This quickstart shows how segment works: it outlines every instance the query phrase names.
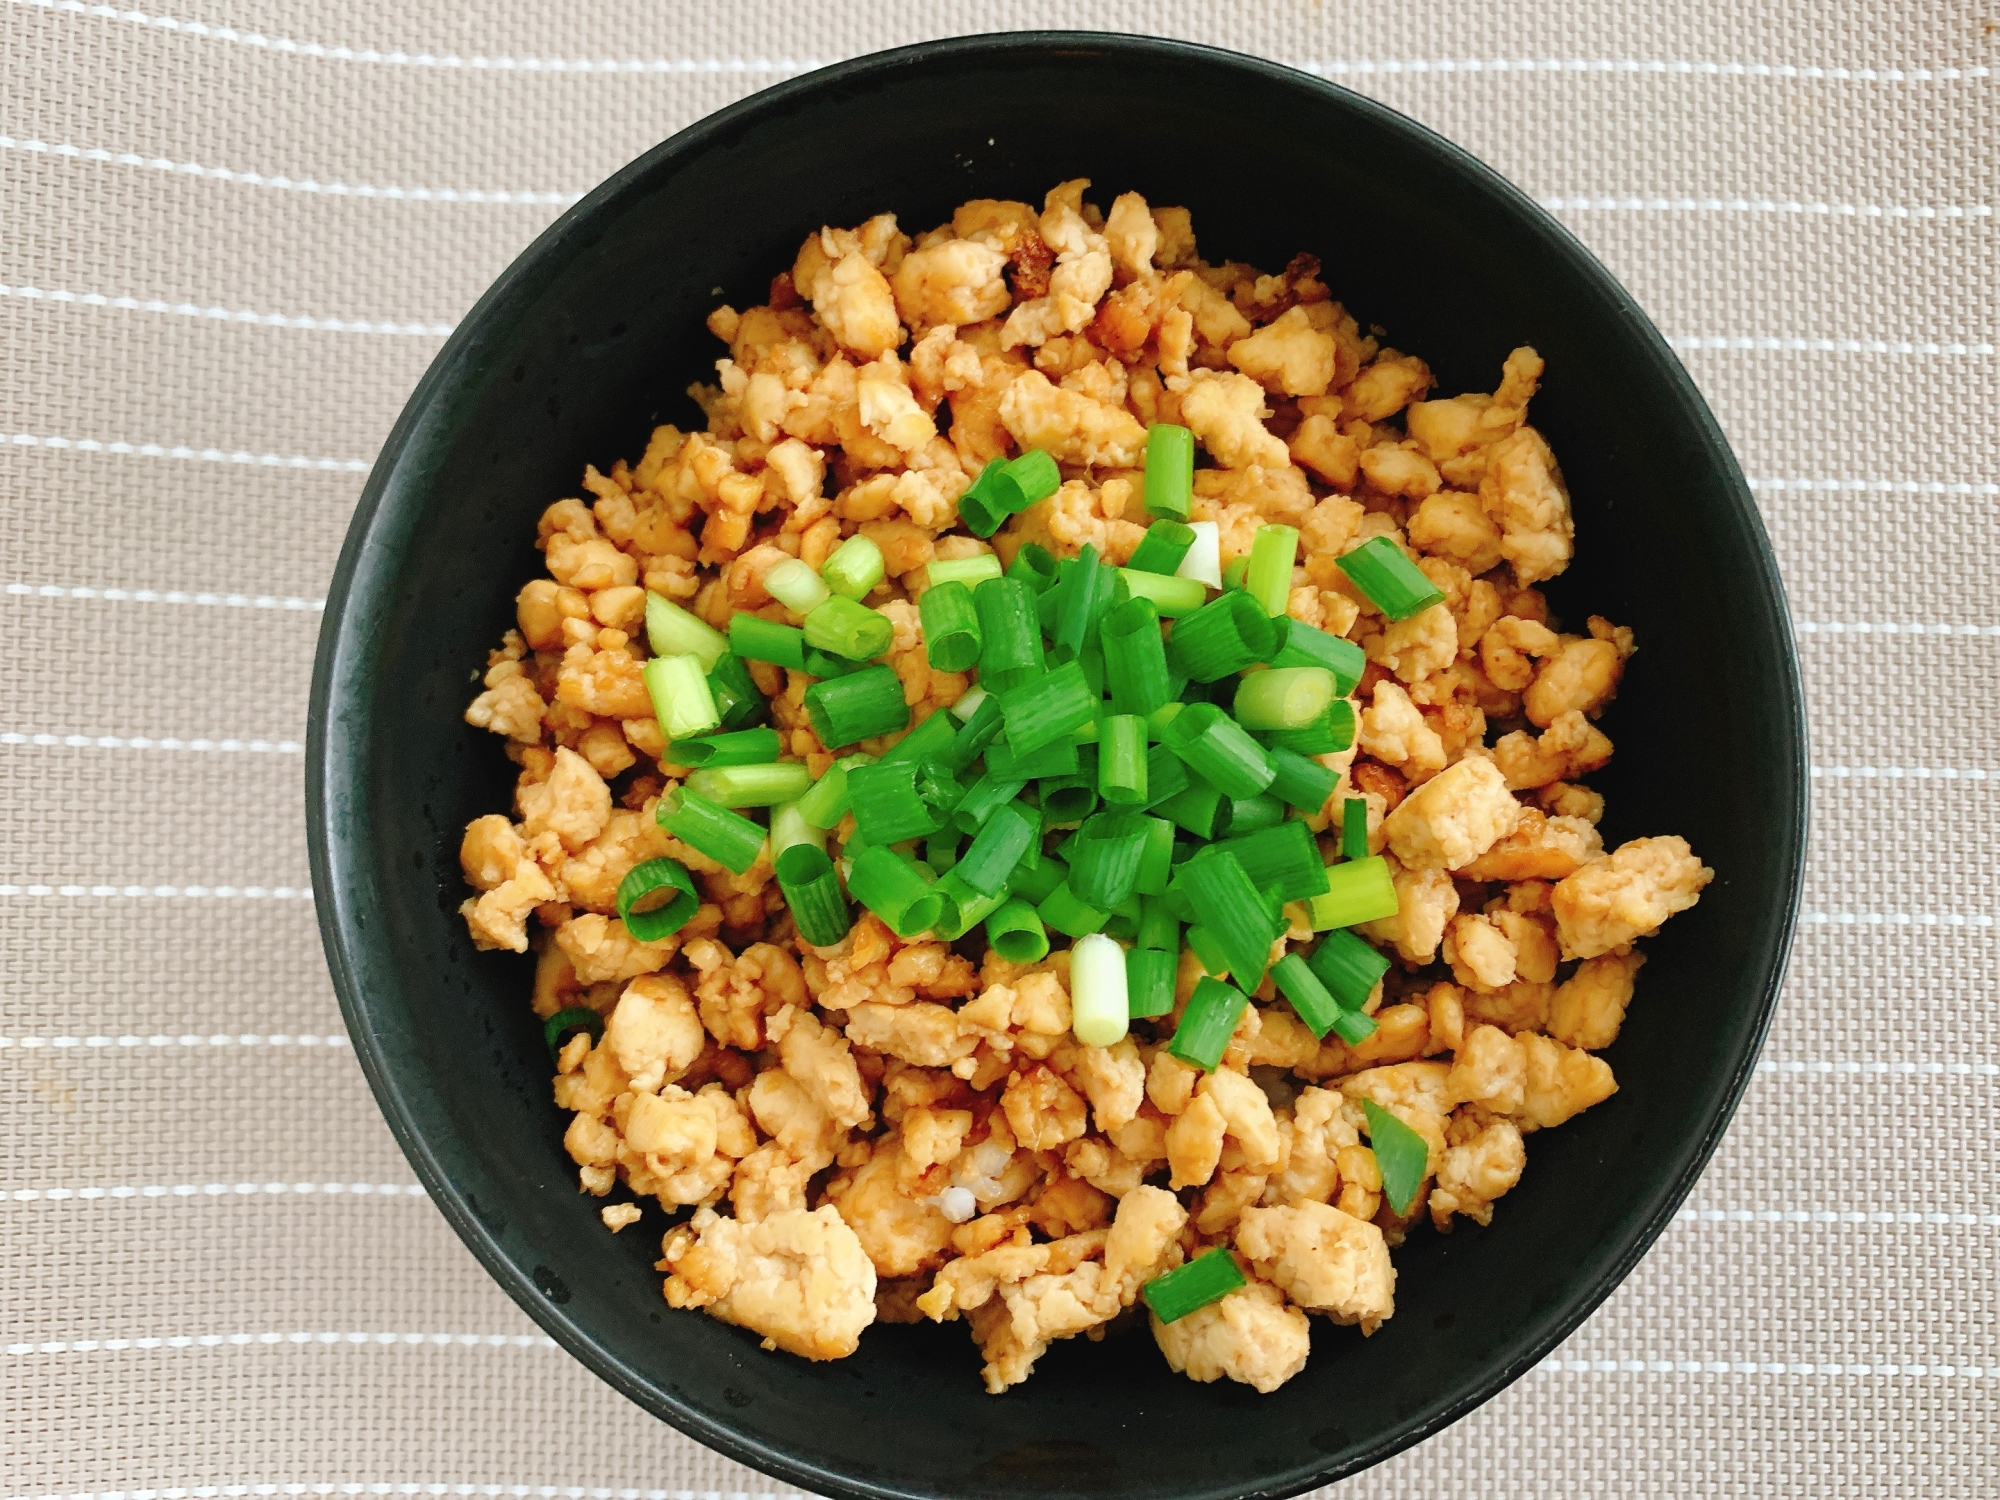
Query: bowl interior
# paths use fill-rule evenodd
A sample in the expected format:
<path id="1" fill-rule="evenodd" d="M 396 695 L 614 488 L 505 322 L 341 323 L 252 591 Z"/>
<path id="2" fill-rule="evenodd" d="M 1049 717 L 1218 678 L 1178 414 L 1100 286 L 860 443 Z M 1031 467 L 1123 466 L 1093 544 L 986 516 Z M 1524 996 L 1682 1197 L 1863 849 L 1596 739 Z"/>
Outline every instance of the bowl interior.
<path id="1" fill-rule="evenodd" d="M 1277 1496 L 1376 1461 L 1462 1412 L 1532 1364 L 1614 1286 L 1682 1197 L 1734 1105 L 1772 1003 L 1796 901 L 1803 831 L 1801 715 L 1782 594 L 1747 491 L 1705 406 L 1652 328 L 1594 260 L 1496 176 L 1399 116 L 1306 77 L 1205 49 L 1103 37 L 1041 36 L 936 44 L 842 66 L 775 89 L 685 132 L 620 174 L 536 243 L 461 327 L 413 398 L 370 481 L 329 604 L 315 689 L 310 795 L 316 883 L 329 956 L 365 1068 L 398 1135 L 437 1201 L 496 1277 L 546 1328 L 624 1392 L 706 1442 L 825 1494 Z M 1143 1328 L 1052 1348 L 1029 1383 L 1000 1399 L 984 1395 L 965 1328 L 876 1327 L 853 1359 L 821 1365 L 759 1351 L 754 1335 L 665 1308 L 655 1260 L 661 1216 L 612 1238 L 576 1186 L 528 998 L 531 960 L 473 951 L 461 921 L 457 842 L 469 818 L 508 806 L 513 772 L 494 739 L 459 719 L 487 650 L 511 623 L 513 594 L 536 571 L 535 516 L 577 486 L 583 464 L 637 455 L 655 421 L 701 422 L 683 391 L 724 351 L 702 326 L 715 303 L 755 304 L 810 230 L 891 209 L 914 233 L 974 195 L 1030 199 L 1079 175 L 1102 205 L 1127 188 L 1191 209 L 1202 252 L 1278 269 L 1299 249 L 1319 253 L 1335 296 L 1434 367 L 1442 391 L 1491 390 L 1510 348 L 1532 341 L 1549 366 L 1532 418 L 1554 444 L 1575 497 L 1579 556 L 1550 594 L 1571 624 L 1595 611 L 1636 629 L 1641 649 L 1604 724 L 1620 752 L 1604 775 L 1607 841 L 1678 831 L 1719 873 L 1703 902 L 1655 941 L 1613 1063 L 1621 1092 L 1580 1120 L 1530 1141 L 1528 1172 L 1487 1228 L 1418 1234 L 1398 1252 L 1397 1316 L 1371 1339 L 1316 1318 L 1310 1366 L 1274 1396 L 1170 1374 Z"/>

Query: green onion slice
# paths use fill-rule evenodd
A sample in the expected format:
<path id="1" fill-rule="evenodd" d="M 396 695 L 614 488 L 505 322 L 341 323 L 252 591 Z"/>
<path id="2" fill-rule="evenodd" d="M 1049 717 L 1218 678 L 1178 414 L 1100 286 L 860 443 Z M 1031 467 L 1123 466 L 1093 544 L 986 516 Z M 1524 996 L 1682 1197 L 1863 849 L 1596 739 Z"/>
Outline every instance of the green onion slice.
<path id="1" fill-rule="evenodd" d="M 1120 714 L 1149 715 L 1170 702 L 1175 694 L 1157 609 L 1150 600 L 1136 596 L 1108 611 L 1100 627 L 1100 642 L 1109 667 L 1108 682 L 1113 710 Z"/>
<path id="2" fill-rule="evenodd" d="M 1339 773 L 1289 748 L 1278 746 L 1267 749 L 1276 774 L 1268 790 L 1270 794 L 1291 807 L 1311 815 L 1320 812 L 1339 781 Z"/>
<path id="3" fill-rule="evenodd" d="M 1334 674 L 1320 667 L 1274 668 L 1249 673 L 1240 680 L 1234 696 L 1234 716 L 1245 729 L 1270 731 L 1307 728 L 1326 714 L 1336 698 Z"/>
<path id="4" fill-rule="evenodd" d="M 957 783 L 939 769 L 919 762 L 883 760 L 873 765 L 855 768 L 848 775 L 848 787 L 857 828 L 870 845 L 887 845 L 936 833 L 944 827 L 964 793 Z"/>
<path id="5" fill-rule="evenodd" d="M 803 629 L 805 646 L 854 661 L 870 661 L 887 650 L 893 639 L 893 626 L 887 617 L 847 596 L 835 593 L 805 618 Z"/>
<path id="6" fill-rule="evenodd" d="M 1259 526 L 1254 537 L 1244 583 L 1245 590 L 1271 617 L 1286 617 L 1299 540 L 1299 530 L 1288 525 L 1267 525 Z"/>
<path id="7" fill-rule="evenodd" d="M 1092 691 L 1080 665 L 1072 660 L 1054 668 L 1038 679 L 999 693 L 1009 743 L 1016 757 L 1027 754 L 1063 737 L 1095 717 L 1102 699 Z"/>
<path id="8" fill-rule="evenodd" d="M 902 937 L 913 937 L 932 928 L 943 914 L 944 898 L 935 893 L 926 872 L 888 847 L 872 844 L 855 854 L 849 867 L 848 886 L 852 895 Z"/>
<path id="9" fill-rule="evenodd" d="M 805 707 L 816 732 L 827 749 L 837 749 L 860 740 L 908 728 L 911 713 L 904 699 L 901 680 L 891 667 L 881 665 L 868 667 L 846 676 L 822 680 L 806 688 Z"/>
<path id="10" fill-rule="evenodd" d="M 562 1046 L 571 1034 L 579 1030 L 588 1031 L 594 1042 L 603 1036 L 604 1018 L 596 1011 L 585 1007 L 573 1007 L 559 1010 L 544 1023 L 544 1039 L 552 1060 L 558 1057 Z"/>
<path id="11" fill-rule="evenodd" d="M 770 764 L 777 760 L 781 747 L 780 737 L 775 729 L 765 727 L 681 740 L 674 743 L 667 757 L 672 764 L 694 768 Z"/>
<path id="12" fill-rule="evenodd" d="M 1332 997 L 1345 1010 L 1359 1012 L 1391 964 L 1386 956 L 1351 931 L 1341 929 L 1327 934 L 1306 962 Z"/>
<path id="13" fill-rule="evenodd" d="M 1254 885 L 1237 855 L 1225 846 L 1208 850 L 1182 867 L 1177 877 L 1196 920 L 1211 933 L 1225 958 L 1228 973 L 1247 994 L 1258 989 L 1268 964 L 1278 906 L 1274 893 Z"/>
<path id="14" fill-rule="evenodd" d="M 1109 915 L 1107 910 L 1088 905 L 1077 896 L 1067 878 L 1038 904 L 1037 914 L 1045 925 L 1074 938 L 1100 931 Z"/>
<path id="15" fill-rule="evenodd" d="M 804 632 L 798 628 L 767 620 L 744 611 L 737 611 L 731 618 L 728 635 L 728 648 L 739 658 L 768 662 L 795 670 L 805 670 Z"/>
<path id="16" fill-rule="evenodd" d="M 1102 813 L 1088 819 L 1080 828 L 1070 859 L 1070 886 L 1075 895 L 1089 906 L 1108 911 L 1133 895 L 1150 835 L 1150 821 L 1130 813 Z"/>
<path id="17" fill-rule="evenodd" d="M 669 741 L 708 733 L 721 725 L 721 717 L 700 658 L 691 653 L 654 657 L 643 666 L 642 675 L 664 735 Z"/>
<path id="18" fill-rule="evenodd" d="M 1233 985 L 1205 976 L 1196 985 L 1167 1049 L 1174 1056 L 1195 1067 L 1210 1071 L 1219 1066 L 1228 1043 L 1249 1002 L 1247 994 Z"/>
<path id="19" fill-rule="evenodd" d="M 1007 899 L 986 918 L 986 932 L 989 944 L 1006 960 L 1019 964 L 1035 963 L 1046 957 L 1050 946 L 1045 929 L 1034 907 L 1018 896 Z"/>
<path id="20" fill-rule="evenodd" d="M 1129 1015 L 1133 1018 L 1149 1019 L 1172 1014 L 1179 954 L 1177 945 L 1172 949 L 1135 946 L 1124 954 Z"/>
<path id="21" fill-rule="evenodd" d="M 802 940 L 813 947 L 828 947 L 844 939 L 852 923 L 833 863 L 823 850 L 809 843 L 793 844 L 777 856 L 776 878 Z"/>
<path id="22" fill-rule="evenodd" d="M 1401 620 L 1443 601 L 1443 592 L 1386 536 L 1375 536 L 1336 560 L 1353 585 L 1390 620 Z"/>
<path id="23" fill-rule="evenodd" d="M 822 580 L 833 593 L 858 602 L 885 577 L 885 561 L 879 546 L 866 535 L 857 534 L 847 538 L 827 559 L 821 569 Z"/>
<path id="24" fill-rule="evenodd" d="M 725 637 L 708 623 L 662 595 L 648 591 L 646 603 L 646 622 L 649 645 L 655 657 L 694 655 L 705 674 L 728 646 Z"/>
<path id="25" fill-rule="evenodd" d="M 949 581 L 927 588 L 919 600 L 919 613 L 925 640 L 927 661 L 939 671 L 961 672 L 972 668 L 978 660 L 981 642 L 980 627 L 972 589 L 963 581 Z"/>
<path id="26" fill-rule="evenodd" d="M 1289 623 L 1285 636 L 1271 662 L 1273 668 L 1320 667 L 1334 673 L 1336 694 L 1343 697 L 1353 692 L 1366 666 L 1366 658 L 1362 648 L 1353 642 L 1295 620 Z"/>
<path id="27" fill-rule="evenodd" d="M 1172 576 L 1192 545 L 1195 533 L 1182 521 L 1164 517 L 1154 521 L 1126 564 L 1128 570 L 1168 576 Z"/>
<path id="28" fill-rule="evenodd" d="M 633 938 L 645 943 L 658 942 L 678 930 L 694 916 L 701 900 L 691 875 L 678 861 L 664 857 L 647 860 L 633 867 L 622 880 L 614 898 L 619 917 Z"/>
<path id="29" fill-rule="evenodd" d="M 1194 443 L 1192 431 L 1183 425 L 1153 424 L 1148 430 L 1144 471 L 1144 505 L 1148 514 L 1186 521 L 1190 508 L 1194 459 Z"/>
<path id="30" fill-rule="evenodd" d="M 847 784 L 848 772 L 855 767 L 874 763 L 874 757 L 863 754 L 854 754 L 835 762 L 797 803 L 800 814 L 810 826 L 823 830 L 836 827 L 851 808 L 851 798 Z"/>
<path id="31" fill-rule="evenodd" d="M 930 589 L 952 582 L 963 583 L 968 589 L 987 578 L 995 578 L 1004 575 L 999 557 L 992 552 L 983 552 L 973 556 L 955 559 L 935 559 L 927 565 L 927 582 Z"/>
<path id="32" fill-rule="evenodd" d="M 1041 818 L 1033 808 L 1011 804 L 998 808 L 988 817 L 956 865 L 958 877 L 973 890 L 989 895 L 1004 891 L 1022 859 L 1041 837 Z"/>
<path id="33" fill-rule="evenodd" d="M 710 765 L 694 771 L 686 780 L 686 789 L 721 807 L 735 809 L 773 805 L 798 800 L 813 786 L 808 768 L 798 761 L 756 765 L 750 764 Z"/>
<path id="34" fill-rule="evenodd" d="M 1394 916 L 1400 908 L 1393 881 L 1384 856 L 1364 856 L 1327 868 L 1327 890 L 1311 898 L 1311 922 L 1316 931 L 1349 927 L 1362 923 Z"/>
<path id="35" fill-rule="evenodd" d="M 1351 861 L 1369 858 L 1367 802 L 1362 797 L 1349 797 L 1343 800 L 1341 824 L 1341 851 L 1344 858 Z"/>
<path id="36" fill-rule="evenodd" d="M 746 873 L 755 863 L 765 843 L 765 829 L 739 814 L 712 802 L 684 786 L 662 797 L 655 810 L 656 821 L 676 838 L 739 875 Z"/>
<path id="37" fill-rule="evenodd" d="M 1202 860 L 1226 851 L 1240 862 L 1252 886 L 1282 902 L 1308 900 L 1327 891 L 1330 871 L 1322 862 L 1316 842 L 1304 821 L 1288 820 L 1238 836 L 1232 823 L 1232 837 L 1212 846 L 1182 867 L 1184 873 Z"/>
<path id="38" fill-rule="evenodd" d="M 1176 621 L 1169 648 L 1170 659 L 1176 668 L 1194 681 L 1206 683 L 1219 680 L 1252 665 L 1267 661 L 1276 652 L 1276 633 L 1271 619 L 1247 593 L 1231 590 Z"/>
<path id="39" fill-rule="evenodd" d="M 1151 1311 L 1163 1323 L 1172 1323 L 1194 1311 L 1217 1301 L 1246 1285 L 1246 1279 L 1227 1247 L 1218 1246 L 1193 1260 L 1145 1284 L 1140 1291 Z"/>
<path id="40" fill-rule="evenodd" d="M 1250 798 L 1262 792 L 1275 779 L 1276 771 L 1267 752 L 1250 735 L 1212 703 L 1189 704 L 1165 729 L 1161 742 L 1203 780 L 1228 798 Z"/>
<path id="41" fill-rule="evenodd" d="M 826 600 L 830 592 L 824 580 L 805 563 L 796 558 L 788 557 L 773 564 L 764 574 L 763 585 L 768 593 L 795 614 L 804 617 Z"/>
<path id="42" fill-rule="evenodd" d="M 1382 1180 L 1384 1197 L 1398 1215 L 1407 1214 L 1427 1176 L 1428 1146 L 1423 1137 L 1389 1110 L 1372 1100 L 1363 1100 L 1371 1145 Z"/>
<path id="43" fill-rule="evenodd" d="M 1188 615 L 1201 608 L 1208 601 L 1209 585 L 1198 579 L 1177 576 L 1171 577 L 1128 568 L 1120 571 L 1119 580 L 1130 598 L 1143 598 L 1152 603 L 1161 617 L 1179 617 Z"/>

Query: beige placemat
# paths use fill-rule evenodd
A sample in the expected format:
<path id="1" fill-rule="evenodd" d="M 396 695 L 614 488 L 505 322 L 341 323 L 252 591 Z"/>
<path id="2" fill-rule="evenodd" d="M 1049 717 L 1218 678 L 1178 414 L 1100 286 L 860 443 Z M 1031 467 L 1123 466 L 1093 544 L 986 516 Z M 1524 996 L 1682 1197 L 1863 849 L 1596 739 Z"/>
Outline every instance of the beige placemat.
<path id="1" fill-rule="evenodd" d="M 1315 70 L 1432 123 L 1541 197 L 1623 277 L 1682 352 L 1754 477 L 1796 607 L 1813 719 L 1816 839 L 1803 928 L 1781 1014 L 1739 1119 L 1684 1213 L 1625 1287 L 1543 1368 L 1439 1438 L 1339 1488 L 1341 1496 L 1974 1496 L 2000 1494 L 2000 1108 L 1996 862 L 2000 673 L 2000 222 L 2000 12 L 1979 4 L 1529 4 L 957 3 L 306 4 L 221 0 L 166 14 L 55 0 L 0 0 L 0 1319 L 0 1497 L 430 1493 L 581 1497 L 769 1493 L 775 1486 L 657 1424 L 553 1349 L 485 1277 L 415 1186 L 361 1082 L 324 973 L 305 879 L 300 744 L 321 595 L 374 448 L 454 319 L 571 197 L 690 120 L 805 66 L 924 37 L 1019 24 L 1147 29 L 1233 46 Z"/>

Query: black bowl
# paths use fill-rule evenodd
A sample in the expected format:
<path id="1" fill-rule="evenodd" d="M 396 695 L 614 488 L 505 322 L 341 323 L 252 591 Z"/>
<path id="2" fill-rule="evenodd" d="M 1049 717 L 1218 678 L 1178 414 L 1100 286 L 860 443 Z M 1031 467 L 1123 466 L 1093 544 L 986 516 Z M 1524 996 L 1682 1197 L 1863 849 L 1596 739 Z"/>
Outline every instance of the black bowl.
<path id="1" fill-rule="evenodd" d="M 369 479 L 329 595 L 313 688 L 308 797 L 315 888 L 328 960 L 362 1064 L 395 1133 L 434 1200 L 489 1271 L 551 1335 L 617 1389 L 699 1440 L 798 1485 L 842 1496 L 1283 1496 L 1347 1475 L 1441 1428 L 1533 1366 L 1617 1285 L 1683 1200 L 1739 1099 L 1774 1002 L 1799 898 L 1805 823 L 1803 716 L 1794 649 L 1776 568 L 1746 486 L 1712 417 L 1662 338 L 1605 270 L 1525 196 L 1454 146 L 1378 104 L 1279 66 L 1193 46 L 1089 33 L 956 39 L 863 58 L 773 88 L 685 130 L 600 186 L 537 241 L 464 319 L 410 400 Z M 485 653 L 512 621 L 512 595 L 537 569 L 534 518 L 593 462 L 637 453 L 656 420 L 700 421 L 681 391 L 720 354 L 702 321 L 718 300 L 755 304 L 810 230 L 891 210 L 921 230 L 973 195 L 1029 199 L 1082 174 L 1102 201 L 1127 188 L 1192 209 L 1203 252 L 1277 268 L 1301 248 L 1322 254 L 1334 294 L 1433 365 L 1444 391 L 1491 389 L 1508 350 L 1533 341 L 1549 365 L 1533 414 L 1559 454 L 1576 498 L 1578 561 L 1550 592 L 1570 619 L 1599 611 L 1636 628 L 1641 648 L 1605 725 L 1621 750 L 1605 775 L 1607 841 L 1677 831 L 1719 872 L 1700 905 L 1651 944 L 1637 1002 L 1610 1058 L 1622 1091 L 1579 1121 L 1532 1139 L 1529 1170 L 1488 1229 L 1417 1235 L 1398 1254 L 1398 1315 L 1371 1339 L 1315 1318 L 1310 1366 L 1273 1396 L 1172 1375 L 1144 1331 L 1057 1345 L 1025 1387 L 987 1397 L 965 1327 L 876 1327 L 853 1358 L 823 1365 L 759 1351 L 753 1334 L 665 1308 L 656 1271 L 659 1217 L 613 1239 L 576 1186 L 528 1003 L 529 960 L 474 952 L 459 917 L 458 842 L 469 818 L 508 805 L 512 773 L 495 740 L 460 720 Z"/>

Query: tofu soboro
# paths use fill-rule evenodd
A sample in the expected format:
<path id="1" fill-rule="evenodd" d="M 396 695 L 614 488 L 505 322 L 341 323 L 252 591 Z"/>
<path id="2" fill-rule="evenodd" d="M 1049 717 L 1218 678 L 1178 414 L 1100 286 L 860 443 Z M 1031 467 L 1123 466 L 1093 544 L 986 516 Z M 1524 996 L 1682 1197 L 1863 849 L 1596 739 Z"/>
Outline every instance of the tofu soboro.
<path id="1" fill-rule="evenodd" d="M 1434 398 L 1427 364 L 1356 325 L 1304 253 L 1277 274 L 1199 259 L 1189 213 L 1124 194 L 1101 212 L 1079 179 L 1030 204 L 979 200 L 912 240 L 891 215 L 811 233 L 762 306 L 714 311 L 717 380 L 692 387 L 707 429 L 658 428 L 638 461 L 595 469 L 539 522 L 548 575 L 531 580 L 466 719 L 501 736 L 520 772 L 513 810 L 474 820 L 463 839 L 467 923 L 479 946 L 535 953 L 534 1011 L 591 1010 L 604 1023 L 561 1044 L 553 1084 L 581 1181 L 614 1232 L 663 1206 L 666 1300 L 753 1329 L 769 1347 L 820 1360 L 850 1355 L 871 1321 L 965 1321 L 995 1393 L 1025 1379 L 1050 1342 L 1146 1318 L 1173 1369 L 1273 1390 L 1304 1366 L 1311 1312 L 1371 1334 L 1393 1313 L 1392 1249 L 1421 1224 L 1485 1223 L 1525 1168 L 1525 1141 L 1615 1092 L 1607 1063 L 1643 960 L 1634 943 L 1695 901 L 1712 874 L 1677 836 L 1603 847 L 1589 778 L 1614 752 L 1595 720 L 1617 689 L 1633 634 L 1599 617 L 1565 631 L 1536 589 L 1573 555 L 1570 501 L 1551 448 L 1527 420 L 1543 362 L 1517 348 L 1490 393 Z M 1337 865 L 1347 799 L 1365 799 L 1367 844 L 1392 873 L 1397 912 L 1356 929 L 1392 961 L 1364 1005 L 1373 1033 L 1353 1045 L 1314 1032 L 1264 978 L 1214 1069 L 1192 1067 L 1164 1046 L 1204 969 L 1191 948 L 1179 953 L 1176 1014 L 1136 1021 L 1114 1046 L 1083 1046 L 1072 1033 L 1068 948 L 1030 965 L 1007 962 L 982 938 L 899 937 L 865 908 L 836 945 L 803 944 L 764 851 L 739 875 L 668 834 L 655 810 L 691 774 L 665 739 L 643 676 L 649 591 L 724 629 L 738 611 L 797 626 L 763 581 L 781 559 L 818 567 L 857 533 L 879 546 L 887 574 L 862 600 L 894 628 L 886 653 L 917 725 L 974 690 L 973 674 L 932 668 L 919 620 L 929 563 L 1039 546 L 1124 564 L 1146 533 L 1143 463 L 1150 424 L 1185 425 L 1205 456 L 1192 476 L 1191 520 L 1213 523 L 1225 567 L 1270 523 L 1301 533 L 1287 613 L 1364 651 L 1352 747 L 1317 759 L 1339 782 L 1305 824 Z M 1038 448 L 1060 463 L 1061 487 L 983 541 L 960 525 L 957 501 L 986 465 Z M 692 872 L 700 906 L 670 937 L 640 942 L 617 916 L 620 880 L 638 863 L 663 856 Z M 1443 600 L 1392 622 L 1343 573 L 1342 554 L 1378 537 L 1411 558 Z M 807 674 L 752 662 L 785 758 L 821 778 L 836 761 L 806 712 Z M 1147 1312 L 1142 1287 L 1216 1246 L 1230 1247 L 1246 1283 L 1168 1324 Z M 1421 1189 L 1396 1213 L 1371 1143 L 1371 1101 L 1422 1138 Z M 1271 959 L 1316 943 L 1308 909 L 1293 905 Z M 855 833 L 850 815 L 829 836 L 834 857 Z"/>

